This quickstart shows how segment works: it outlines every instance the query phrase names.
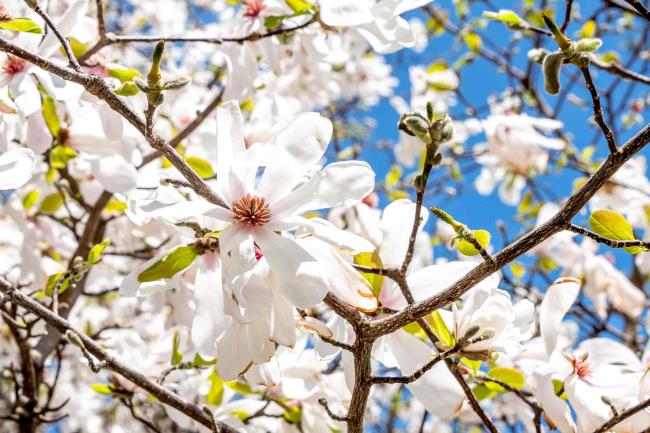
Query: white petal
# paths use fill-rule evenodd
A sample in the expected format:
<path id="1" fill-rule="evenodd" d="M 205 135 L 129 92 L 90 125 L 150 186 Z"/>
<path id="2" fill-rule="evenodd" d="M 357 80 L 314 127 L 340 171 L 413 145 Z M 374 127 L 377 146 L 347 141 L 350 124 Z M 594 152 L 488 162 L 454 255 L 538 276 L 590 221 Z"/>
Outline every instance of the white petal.
<path id="1" fill-rule="evenodd" d="M 327 292 L 326 280 L 321 272 L 319 263 L 315 261 L 313 257 L 293 240 L 266 230 L 259 230 L 255 235 L 255 240 L 259 245 L 277 281 L 278 287 L 297 308 L 308 308 L 323 300 Z"/>
<path id="2" fill-rule="evenodd" d="M 224 314 L 224 304 L 221 278 L 221 262 L 217 253 L 207 253 L 197 259 L 198 265 L 194 288 L 196 304 L 196 313 L 192 322 L 191 333 L 192 342 L 202 355 L 217 356 L 216 345 L 217 338 L 224 332 L 229 321 Z"/>
<path id="3" fill-rule="evenodd" d="M 353 1 L 345 0 L 327 0 L 321 2 L 320 15 L 323 22 L 328 25 L 337 27 L 354 26 L 371 22 L 373 18 L 371 11 L 369 2 L 365 0 L 357 0 Z"/>
<path id="4" fill-rule="evenodd" d="M 477 262 L 463 261 L 454 261 L 450 262 L 428 266 L 407 276 L 407 281 L 416 301 L 419 301 L 438 294 L 460 279 L 475 267 L 477 266 Z M 495 273 L 486 278 L 477 284 L 472 290 L 477 290 L 489 289 L 497 287 L 499 282 L 499 276 Z"/>
<path id="5" fill-rule="evenodd" d="M 107 104 L 101 103 L 98 110 L 102 125 L 102 128 L 105 135 L 109 140 L 118 140 L 122 138 L 123 132 L 123 124 L 122 117 L 117 113 Z"/>
<path id="6" fill-rule="evenodd" d="M 345 161 L 330 164 L 321 171 L 315 174 L 308 182 L 292 192 L 286 197 L 271 206 L 272 214 L 277 217 L 282 217 L 311 210 L 328 208 L 343 204 L 348 200 L 360 200 L 373 190 L 375 174 L 367 163 L 359 161 Z"/>
<path id="7" fill-rule="evenodd" d="M 243 122 L 238 102 L 230 100 L 225 102 L 217 108 L 217 137 L 216 160 L 215 168 L 218 175 L 218 179 L 217 183 L 222 186 L 219 191 L 224 199 L 229 203 L 233 199 L 225 194 L 229 192 L 228 182 L 229 184 L 228 174 L 233 163 L 234 157 L 245 150 L 243 130 Z"/>
<path id="8" fill-rule="evenodd" d="M 407 199 L 400 199 L 391 203 L 384 209 L 381 221 L 381 229 L 383 237 L 379 252 L 383 264 L 387 267 L 392 267 L 400 265 L 403 261 L 408 248 L 410 233 L 410 228 L 414 219 L 416 204 Z M 428 215 L 428 211 L 423 211 L 420 220 L 419 231 L 422 230 L 427 221 Z"/>
<path id="9" fill-rule="evenodd" d="M 303 226 L 312 234 L 317 238 L 335 247 L 344 254 L 354 255 L 363 252 L 371 252 L 375 250 L 375 246 L 369 241 L 362 237 L 338 228 L 329 222 L 319 218 L 302 219 Z"/>
<path id="10" fill-rule="evenodd" d="M 437 417 L 450 419 L 455 416 L 460 409 L 465 396 L 462 390 L 444 362 L 439 362 L 417 380 L 407 385 L 412 394 L 424 405 L 427 410 Z M 435 353 L 430 347 L 416 337 L 403 331 L 399 330 L 388 336 L 392 350 L 402 375 L 410 375 L 429 361 Z"/>
<path id="11" fill-rule="evenodd" d="M 217 344 L 217 350 L 218 356 L 215 368 L 219 376 L 225 381 L 233 380 L 246 371 L 252 362 L 244 346 L 246 345 L 246 336 L 242 325 L 234 321 L 220 338 Z"/>
<path id="12" fill-rule="evenodd" d="M 94 159 L 92 162 L 93 171 L 96 178 L 103 187 L 110 192 L 115 193 L 125 193 L 136 187 L 137 183 L 137 171 L 133 165 L 129 163 L 120 156 L 115 155 Z"/>
<path id="13" fill-rule="evenodd" d="M 541 304 L 540 317 L 540 331 L 548 356 L 552 353 L 557 343 L 560 325 L 564 317 L 579 294 L 580 286 L 580 281 L 574 278 L 565 278 L 557 279 L 548 289 Z"/>
<path id="14" fill-rule="evenodd" d="M 0 190 L 10 190 L 18 188 L 28 182 L 31 178 L 36 160 L 35 153 L 30 149 L 21 148 L 9 150 L 0 156 Z"/>
<path id="15" fill-rule="evenodd" d="M 266 198 L 272 203 L 285 196 L 301 181 L 305 173 L 320 160 L 331 138 L 333 127 L 331 121 L 317 113 L 303 113 L 295 118 L 275 139 L 275 156 L 265 169 L 259 184 L 258 191 L 260 195 Z"/>
<path id="16" fill-rule="evenodd" d="M 552 381 L 552 374 L 548 374 L 543 376 L 536 374 L 537 384 L 535 395 L 540 404 L 543 408 L 545 414 L 559 430 L 562 433 L 575 433 L 576 429 L 569 406 L 565 401 L 557 396 L 554 391 L 554 387 Z"/>

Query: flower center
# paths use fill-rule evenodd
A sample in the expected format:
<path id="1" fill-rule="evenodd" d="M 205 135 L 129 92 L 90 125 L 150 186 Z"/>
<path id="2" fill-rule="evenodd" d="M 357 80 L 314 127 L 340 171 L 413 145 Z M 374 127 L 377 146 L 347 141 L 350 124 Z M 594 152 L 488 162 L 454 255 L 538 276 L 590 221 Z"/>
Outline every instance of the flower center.
<path id="1" fill-rule="evenodd" d="M 7 57 L 3 63 L 1 67 L 2 71 L 7 75 L 11 77 L 23 71 L 27 65 L 26 61 L 18 57 L 11 55 L 7 55 Z"/>
<path id="2" fill-rule="evenodd" d="M 243 2 L 245 6 L 244 12 L 243 16 L 251 18 L 256 18 L 265 8 L 266 10 L 266 5 L 263 4 L 262 0 L 244 0 Z"/>
<path id="3" fill-rule="evenodd" d="M 269 206 L 264 198 L 253 196 L 247 193 L 244 197 L 233 203 L 232 209 L 234 221 L 247 224 L 254 226 L 262 226 L 270 221 L 271 217 Z"/>
<path id="4" fill-rule="evenodd" d="M 585 354 L 577 357 L 573 357 L 572 362 L 574 371 L 580 379 L 584 379 L 591 376 L 593 372 L 593 366 L 591 362 L 587 361 L 588 356 L 585 352 Z"/>

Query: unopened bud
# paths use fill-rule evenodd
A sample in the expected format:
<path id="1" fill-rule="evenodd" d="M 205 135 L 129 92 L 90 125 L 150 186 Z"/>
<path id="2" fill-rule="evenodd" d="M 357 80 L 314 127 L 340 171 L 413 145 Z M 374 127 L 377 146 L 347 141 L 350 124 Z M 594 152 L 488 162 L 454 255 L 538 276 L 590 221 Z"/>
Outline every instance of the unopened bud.
<path id="1" fill-rule="evenodd" d="M 434 143 L 439 144 L 449 140 L 453 135 L 453 124 L 451 118 L 445 114 L 441 119 L 434 121 L 431 125 L 429 129 L 429 133 Z"/>
<path id="2" fill-rule="evenodd" d="M 592 52 L 598 49 L 602 44 L 602 40 L 598 38 L 585 38 L 580 40 L 576 44 L 576 50 L 579 52 Z"/>
<path id="3" fill-rule="evenodd" d="M 571 40 L 563 34 L 561 30 L 556 25 L 552 18 L 545 14 L 542 14 L 542 17 L 546 25 L 551 32 L 559 47 L 563 50 L 569 47 Z"/>
<path id="4" fill-rule="evenodd" d="M 401 117 L 399 127 L 403 131 L 412 136 L 416 136 L 427 144 L 431 143 L 431 138 L 429 135 L 429 122 L 418 113 L 406 113 Z"/>
<path id="5" fill-rule="evenodd" d="M 79 335 L 75 332 L 71 330 L 67 330 L 65 334 L 65 335 L 69 342 L 79 347 L 84 347 L 83 343 Z"/>
<path id="6" fill-rule="evenodd" d="M 545 90 L 552 95 L 559 93 L 560 89 L 560 81 L 559 77 L 562 65 L 566 56 L 561 52 L 555 52 L 546 56 L 543 63 Z"/>
<path id="7" fill-rule="evenodd" d="M 470 327 L 467 331 L 461 338 L 461 340 L 466 341 L 473 337 L 474 336 L 479 332 L 480 328 L 478 325 L 473 325 L 475 326 Z"/>
<path id="8" fill-rule="evenodd" d="M 495 332 L 493 329 L 489 328 L 487 328 L 480 334 L 481 338 L 486 340 L 489 339 L 493 338 L 495 336 Z"/>
<path id="9" fill-rule="evenodd" d="M 25 2 L 31 9 L 35 9 L 38 5 L 38 4 L 37 0 L 24 0 Z"/>
<path id="10" fill-rule="evenodd" d="M 182 77 L 177 79 L 168 81 L 163 84 L 163 85 L 164 90 L 177 90 L 181 89 L 186 86 L 191 82 L 191 78 L 189 77 Z"/>
<path id="11" fill-rule="evenodd" d="M 433 121 L 434 116 L 433 105 L 431 101 L 428 101 L 426 105 L 427 115 L 427 117 L 430 122 Z"/>
<path id="12" fill-rule="evenodd" d="M 164 51 L 165 46 L 165 42 L 161 40 L 157 43 L 152 56 L 152 64 L 149 72 L 147 76 L 148 80 L 153 81 L 151 82 L 156 82 L 160 80 L 160 68 L 159 68 L 162 58 Z"/>
<path id="13" fill-rule="evenodd" d="M 451 225 L 456 222 L 455 221 L 449 214 L 436 207 L 431 207 L 430 210 L 435 216 L 444 222 Z"/>
<path id="14" fill-rule="evenodd" d="M 584 52 L 580 52 L 571 59 L 571 63 L 575 65 L 580 68 L 584 68 L 588 67 L 591 59 L 589 54 L 588 54 Z"/>

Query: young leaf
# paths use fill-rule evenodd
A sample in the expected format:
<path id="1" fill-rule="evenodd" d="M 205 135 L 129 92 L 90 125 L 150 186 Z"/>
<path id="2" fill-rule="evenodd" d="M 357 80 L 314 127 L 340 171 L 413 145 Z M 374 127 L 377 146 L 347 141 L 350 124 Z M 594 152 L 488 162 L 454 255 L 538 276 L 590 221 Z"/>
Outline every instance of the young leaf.
<path id="1" fill-rule="evenodd" d="M 93 246 L 88 254 L 88 263 L 95 264 L 99 262 L 101 258 L 103 252 L 110 242 L 109 238 L 105 240 L 99 244 Z"/>
<path id="2" fill-rule="evenodd" d="M 373 252 L 363 252 L 354 256 L 354 264 L 368 267 L 383 268 L 383 265 L 377 251 Z M 360 271 L 361 275 L 369 282 L 372 287 L 373 292 L 376 297 L 380 295 L 384 280 L 384 276 L 379 274 L 362 272 Z"/>
<path id="3" fill-rule="evenodd" d="M 39 212 L 46 214 L 53 214 L 60 209 L 63 204 L 64 200 L 63 196 L 59 192 L 53 193 L 46 196 L 42 201 L 39 208 Z"/>
<path id="4" fill-rule="evenodd" d="M 35 189 L 34 189 L 25 195 L 22 201 L 23 206 L 24 210 L 28 211 L 29 210 L 35 205 L 38 200 L 40 196 L 40 191 Z"/>
<path id="5" fill-rule="evenodd" d="M 635 240 L 632 226 L 623 216 L 609 209 L 602 209 L 592 213 L 589 219 L 591 229 L 597 234 L 604 237 L 615 240 Z M 636 254 L 644 250 L 638 247 L 626 247 L 625 250 L 631 254 Z"/>
<path id="6" fill-rule="evenodd" d="M 188 156 L 184 158 L 193 170 L 202 178 L 208 178 L 214 176 L 214 171 L 209 162 L 201 158 L 194 156 Z"/>
<path id="7" fill-rule="evenodd" d="M 521 18 L 517 13 L 512 10 L 502 9 L 497 12 L 485 11 L 482 14 L 484 18 L 500 21 L 510 26 L 516 27 L 527 26 L 526 21 Z"/>
<path id="8" fill-rule="evenodd" d="M 142 74 L 138 70 L 132 69 L 127 68 L 120 65 L 111 65 L 108 69 L 109 76 L 118 79 L 122 83 L 130 82 L 136 77 L 142 77 Z"/>
<path id="9" fill-rule="evenodd" d="M 498 380 L 518 390 L 522 388 L 525 384 L 525 376 L 518 370 L 512 368 L 500 367 L 495 367 L 488 371 L 488 376 Z M 486 382 L 485 385 L 490 389 L 499 392 L 506 392 L 507 390 L 502 386 L 493 382 Z"/>
<path id="10" fill-rule="evenodd" d="M 49 157 L 51 167 L 58 169 L 62 169 L 66 167 L 68 161 L 76 157 L 77 153 L 71 148 L 67 146 L 63 145 L 58 145 L 51 149 Z"/>
<path id="11" fill-rule="evenodd" d="M 172 348 L 171 357 L 171 366 L 175 366 L 181 363 L 183 359 L 183 353 L 179 350 L 180 342 L 180 334 L 178 331 L 174 331 L 173 336 Z"/>
<path id="12" fill-rule="evenodd" d="M 23 18 L 16 18 L 10 21 L 6 22 L 0 22 L 0 29 L 22 32 L 38 34 L 44 33 L 40 26 L 30 19 L 22 17 Z"/>
<path id="13" fill-rule="evenodd" d="M 218 376 L 213 369 L 209 377 L 210 383 L 210 389 L 208 393 L 206 398 L 209 404 L 213 406 L 219 406 L 222 402 L 224 390 L 224 383 L 222 379 Z"/>
<path id="14" fill-rule="evenodd" d="M 466 256 L 474 256 L 479 254 L 479 250 L 474 247 L 471 243 L 465 240 L 460 240 L 457 245 L 457 247 L 460 253 Z M 491 236 L 489 232 L 485 230 L 473 230 L 472 232 L 477 241 L 483 248 L 487 248 L 489 244 Z"/>
<path id="15" fill-rule="evenodd" d="M 481 37 L 477 34 L 472 32 L 468 32 L 463 38 L 465 44 L 469 47 L 471 51 L 475 53 L 479 51 L 482 45 L 482 41 Z"/>
<path id="16" fill-rule="evenodd" d="M 439 311 L 436 310 L 428 316 L 426 318 L 427 323 L 429 324 L 432 330 L 436 335 L 445 345 L 449 347 L 453 347 L 456 342 L 454 336 L 448 328 L 443 319 Z"/>
<path id="17" fill-rule="evenodd" d="M 143 271 L 138 276 L 138 282 L 149 282 L 161 279 L 167 279 L 171 278 L 177 273 L 187 268 L 202 251 L 200 248 L 189 246 L 180 246 L 173 250 L 160 260 L 156 262 L 151 266 Z"/>

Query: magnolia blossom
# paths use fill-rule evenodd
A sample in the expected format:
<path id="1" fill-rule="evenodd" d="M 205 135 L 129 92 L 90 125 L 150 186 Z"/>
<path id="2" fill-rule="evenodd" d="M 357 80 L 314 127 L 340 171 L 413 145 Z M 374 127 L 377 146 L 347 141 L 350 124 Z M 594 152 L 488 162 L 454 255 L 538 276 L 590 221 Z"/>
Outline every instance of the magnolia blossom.
<path id="1" fill-rule="evenodd" d="M 399 16 L 404 13 L 430 3 L 431 0 L 380 0 L 376 2 L 372 0 L 364 0 L 356 2 L 350 2 L 343 0 L 321 0 L 320 5 L 320 16 L 325 24 L 335 27 L 351 27 L 355 29 L 365 38 L 375 51 L 382 53 L 388 53 L 393 52 L 403 47 L 413 47 L 416 42 L 415 34 L 408 21 Z"/>
<path id="2" fill-rule="evenodd" d="M 525 186 L 527 178 L 545 172 L 549 157 L 548 150 L 560 150 L 564 148 L 565 144 L 561 139 L 548 137 L 538 131 L 549 132 L 556 131 L 562 127 L 562 122 L 552 119 L 536 118 L 523 114 L 493 114 L 483 122 L 483 128 L 488 142 L 475 146 L 474 150 L 477 155 L 477 161 L 484 167 L 475 181 L 475 186 L 478 192 L 483 195 L 489 195 L 500 182 L 499 196 L 504 203 L 511 205 L 518 203 L 521 192 Z"/>

